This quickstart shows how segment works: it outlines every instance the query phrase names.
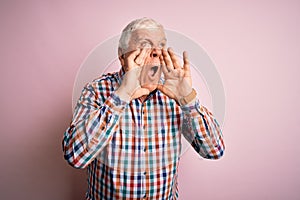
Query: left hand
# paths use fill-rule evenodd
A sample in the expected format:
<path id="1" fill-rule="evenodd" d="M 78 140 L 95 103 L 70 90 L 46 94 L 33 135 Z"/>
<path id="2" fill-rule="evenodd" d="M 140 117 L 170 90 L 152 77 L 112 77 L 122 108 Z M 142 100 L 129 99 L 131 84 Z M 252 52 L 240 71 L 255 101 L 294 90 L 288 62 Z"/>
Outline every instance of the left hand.
<path id="1" fill-rule="evenodd" d="M 160 59 L 163 73 L 164 73 L 165 81 L 163 85 L 158 85 L 158 89 L 166 95 L 171 98 L 179 102 L 181 98 L 186 96 L 190 94 L 192 91 L 192 81 L 189 61 L 188 59 L 187 52 L 183 51 L 183 67 L 180 63 L 178 58 L 174 53 L 174 51 L 170 48 L 168 48 L 168 50 L 163 49 L 162 52 Z"/>

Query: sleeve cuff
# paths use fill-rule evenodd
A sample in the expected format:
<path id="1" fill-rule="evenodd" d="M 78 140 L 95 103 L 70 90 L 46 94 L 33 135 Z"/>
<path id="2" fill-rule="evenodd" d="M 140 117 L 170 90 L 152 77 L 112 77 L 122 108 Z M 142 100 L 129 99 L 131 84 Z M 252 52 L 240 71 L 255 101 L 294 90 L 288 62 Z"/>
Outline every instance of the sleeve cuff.
<path id="1" fill-rule="evenodd" d="M 107 99 L 106 103 L 108 106 L 109 107 L 115 111 L 119 112 L 121 113 L 125 108 L 127 104 L 127 102 L 122 100 L 117 94 L 113 93 L 112 93 L 110 97 Z"/>
<path id="2" fill-rule="evenodd" d="M 194 98 L 196 99 L 194 100 L 189 103 L 185 105 L 181 106 L 182 111 L 186 114 L 194 114 L 192 113 L 197 112 L 200 107 L 200 102 L 198 98 Z"/>

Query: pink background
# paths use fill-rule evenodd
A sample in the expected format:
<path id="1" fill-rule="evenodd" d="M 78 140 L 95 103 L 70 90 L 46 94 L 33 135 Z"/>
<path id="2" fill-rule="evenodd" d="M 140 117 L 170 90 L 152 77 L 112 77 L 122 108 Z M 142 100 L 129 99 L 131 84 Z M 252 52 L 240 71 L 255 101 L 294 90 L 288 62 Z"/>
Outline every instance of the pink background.
<path id="1" fill-rule="evenodd" d="M 170 29 L 175 30 L 188 36 L 203 46 L 216 64 L 223 81 L 226 92 L 226 116 L 223 130 L 227 147 L 224 158 L 217 161 L 205 161 L 199 158 L 193 150 L 189 149 L 181 159 L 179 180 L 180 198 L 185 200 L 212 199 L 300 199 L 300 148 L 298 144 L 300 137 L 300 86 L 299 82 L 300 52 L 300 1 L 193 1 L 125 1 L 121 2 L 113 1 L 23 1 L 0 1 L 0 18 L 1 102 L 0 106 L 1 124 L 0 199 L 21 199 L 72 200 L 83 199 L 86 185 L 85 172 L 71 168 L 63 159 L 61 148 L 61 141 L 63 133 L 70 121 L 72 113 L 72 91 L 77 71 L 84 59 L 95 46 L 109 37 L 118 34 L 125 25 L 133 19 L 145 16 L 152 17 Z"/>

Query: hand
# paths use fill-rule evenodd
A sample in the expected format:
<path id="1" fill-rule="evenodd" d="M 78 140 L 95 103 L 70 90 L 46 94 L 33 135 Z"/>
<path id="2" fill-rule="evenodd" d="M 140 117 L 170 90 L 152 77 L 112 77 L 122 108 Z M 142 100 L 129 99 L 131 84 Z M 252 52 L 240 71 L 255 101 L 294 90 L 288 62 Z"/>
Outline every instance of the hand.
<path id="1" fill-rule="evenodd" d="M 126 101 L 130 101 L 130 100 L 138 98 L 144 95 L 148 95 L 150 93 L 149 89 L 145 88 L 141 88 L 140 82 L 139 79 L 142 68 L 145 62 L 145 60 L 150 53 L 150 49 L 149 48 L 146 48 L 142 49 L 138 49 L 132 52 L 126 53 L 124 56 L 124 64 L 123 66 L 125 70 L 125 73 L 121 84 L 119 88 L 117 89 L 116 94 L 122 99 Z"/>
<path id="2" fill-rule="evenodd" d="M 161 91 L 166 95 L 180 103 L 180 99 L 188 95 L 192 92 L 192 81 L 189 61 L 188 59 L 187 52 L 183 52 L 183 66 L 181 65 L 177 56 L 176 56 L 171 48 L 168 48 L 168 50 L 163 49 L 162 54 L 160 58 L 162 69 L 163 72 L 165 77 L 165 81 L 163 85 L 159 85 L 158 88 Z"/>

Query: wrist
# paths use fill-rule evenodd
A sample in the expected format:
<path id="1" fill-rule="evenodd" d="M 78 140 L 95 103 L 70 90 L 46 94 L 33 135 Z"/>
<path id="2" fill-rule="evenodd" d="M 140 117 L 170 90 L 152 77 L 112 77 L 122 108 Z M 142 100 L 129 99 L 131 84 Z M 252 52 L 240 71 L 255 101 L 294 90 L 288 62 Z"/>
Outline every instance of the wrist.
<path id="1" fill-rule="evenodd" d="M 187 105 L 188 104 L 193 101 L 195 101 L 197 94 L 194 88 L 192 88 L 192 90 L 188 95 L 180 97 L 178 101 L 181 106 Z"/>
<path id="2" fill-rule="evenodd" d="M 128 94 L 124 89 L 125 88 L 119 87 L 115 92 L 116 95 L 119 96 L 120 99 L 126 102 L 129 102 L 131 99 L 131 95 Z"/>

